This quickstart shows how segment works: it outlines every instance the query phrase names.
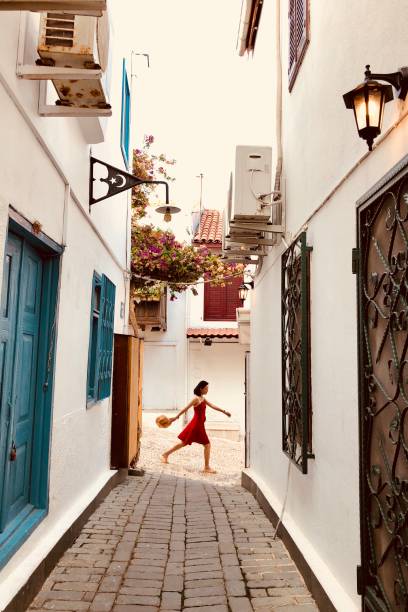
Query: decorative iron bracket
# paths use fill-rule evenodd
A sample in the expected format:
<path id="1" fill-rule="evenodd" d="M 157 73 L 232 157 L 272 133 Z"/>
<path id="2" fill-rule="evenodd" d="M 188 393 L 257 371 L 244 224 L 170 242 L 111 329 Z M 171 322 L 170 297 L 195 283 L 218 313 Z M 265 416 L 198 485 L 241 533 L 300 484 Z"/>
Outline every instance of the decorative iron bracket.
<path id="1" fill-rule="evenodd" d="M 97 203 L 141 184 L 161 184 L 165 185 L 166 193 L 166 204 L 169 204 L 169 190 L 168 183 L 164 181 L 146 180 L 141 179 L 136 176 L 91 156 L 90 161 L 89 199 L 89 210 L 91 210 L 91 206 Z M 106 184 L 108 188 L 106 194 L 101 197 L 95 197 L 94 192 L 94 184 L 97 180 Z M 95 177 L 95 166 L 98 164 L 107 170 L 107 176 L 103 177 Z"/>
<path id="2" fill-rule="evenodd" d="M 391 73 L 372 73 L 370 69 L 370 65 L 366 65 L 365 77 L 365 81 L 373 79 L 376 80 L 376 79 L 384 81 L 392 85 L 396 89 L 398 94 L 398 98 L 405 100 L 408 92 L 408 67 L 401 67 L 398 71 Z"/>

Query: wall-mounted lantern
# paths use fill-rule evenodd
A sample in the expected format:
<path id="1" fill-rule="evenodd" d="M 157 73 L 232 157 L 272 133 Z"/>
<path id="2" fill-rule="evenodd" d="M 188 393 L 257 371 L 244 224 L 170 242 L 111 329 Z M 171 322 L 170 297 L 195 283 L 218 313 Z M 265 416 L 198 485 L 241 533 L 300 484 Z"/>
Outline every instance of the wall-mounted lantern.
<path id="1" fill-rule="evenodd" d="M 245 301 L 248 295 L 249 289 L 253 289 L 254 287 L 254 282 L 252 281 L 248 283 L 242 283 L 238 289 L 239 295 L 240 300 Z"/>
<path id="2" fill-rule="evenodd" d="M 381 129 L 385 104 L 393 99 L 393 93 L 391 85 L 396 89 L 400 99 L 405 100 L 408 89 L 408 67 L 403 67 L 397 72 L 385 74 L 371 73 L 369 65 L 366 65 L 365 78 L 364 82 L 351 91 L 343 95 L 346 108 L 353 110 L 358 131 L 360 137 L 366 141 L 371 152 L 374 139 L 381 133 Z M 378 82 L 378 80 L 385 81 L 388 85 Z"/>
<path id="3" fill-rule="evenodd" d="M 164 181 L 146 180 L 140 179 L 134 175 L 112 166 L 91 156 L 90 163 L 89 200 L 89 210 L 95 204 L 138 185 L 145 184 L 164 184 L 166 192 L 166 204 L 156 208 L 156 212 L 163 214 L 166 222 L 171 221 L 171 215 L 180 211 L 180 208 L 169 204 L 169 190 L 168 183 Z M 98 182 L 107 185 L 103 194 L 98 196 L 95 192 L 95 186 Z"/>

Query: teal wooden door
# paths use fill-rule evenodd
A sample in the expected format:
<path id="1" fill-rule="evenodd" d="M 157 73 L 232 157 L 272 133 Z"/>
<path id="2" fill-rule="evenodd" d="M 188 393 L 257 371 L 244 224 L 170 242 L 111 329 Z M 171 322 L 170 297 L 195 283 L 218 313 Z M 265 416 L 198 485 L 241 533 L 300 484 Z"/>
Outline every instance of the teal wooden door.
<path id="1" fill-rule="evenodd" d="M 0 518 L 0 531 L 2 531 L 22 514 L 30 510 L 30 489 L 37 375 L 38 348 L 40 325 L 42 278 L 43 266 L 41 256 L 28 243 L 14 235 L 10 234 L 7 242 L 2 291 L 0 326 L 1 342 L 0 355 L 1 415 L 0 413 L 2 437 L 0 441 L 0 487 L 1 495 Z"/>

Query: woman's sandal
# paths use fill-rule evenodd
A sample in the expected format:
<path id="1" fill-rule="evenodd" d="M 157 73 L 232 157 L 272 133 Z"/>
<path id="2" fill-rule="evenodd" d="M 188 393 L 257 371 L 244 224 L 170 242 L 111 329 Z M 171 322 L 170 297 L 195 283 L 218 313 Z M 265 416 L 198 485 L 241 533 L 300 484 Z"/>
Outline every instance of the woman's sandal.
<path id="1" fill-rule="evenodd" d="M 211 468 L 205 468 L 200 472 L 203 473 L 216 474 L 217 472 L 217 471 Z"/>
<path id="2" fill-rule="evenodd" d="M 162 463 L 167 464 L 168 464 L 168 457 L 166 457 L 163 455 L 161 455 L 160 459 Z"/>

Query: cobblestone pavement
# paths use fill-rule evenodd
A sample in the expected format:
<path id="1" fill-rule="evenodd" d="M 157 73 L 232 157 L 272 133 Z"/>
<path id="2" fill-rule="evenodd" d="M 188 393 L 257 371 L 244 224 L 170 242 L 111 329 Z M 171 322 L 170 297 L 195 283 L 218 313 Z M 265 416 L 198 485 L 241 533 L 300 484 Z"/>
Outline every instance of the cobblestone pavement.
<path id="1" fill-rule="evenodd" d="M 211 476 L 211 481 L 220 484 L 235 484 L 240 482 L 241 473 L 244 463 L 244 450 L 243 443 L 214 437 L 208 432 L 212 443 L 211 466 L 217 470 L 217 474 Z M 152 428 L 144 425 L 141 443 L 141 453 L 139 465 L 151 471 L 161 471 L 164 467 L 159 458 L 164 451 L 179 442 L 175 425 L 167 429 Z M 192 479 L 202 479 L 201 470 L 203 466 L 203 446 L 196 444 L 192 444 L 171 455 L 169 459 L 170 463 L 165 468 L 165 473 L 171 473 L 178 476 L 182 476 Z"/>
<path id="2" fill-rule="evenodd" d="M 214 481 L 213 476 L 195 474 L 195 478 L 179 476 L 179 466 L 170 464 L 145 473 L 145 477 L 131 477 L 113 490 L 89 520 L 75 543 L 62 557 L 31 606 L 32 611 L 61 610 L 100 612 L 155 612 L 159 611 L 222 612 L 310 612 L 318 610 L 282 543 L 273 539 L 273 528 L 253 497 L 239 485 L 239 481 L 225 483 Z M 218 441 L 214 441 L 215 455 Z"/>

